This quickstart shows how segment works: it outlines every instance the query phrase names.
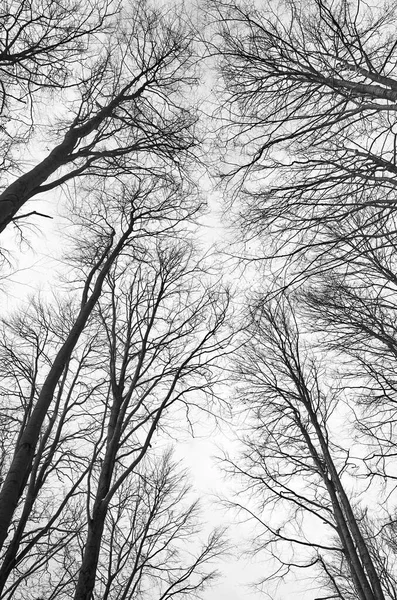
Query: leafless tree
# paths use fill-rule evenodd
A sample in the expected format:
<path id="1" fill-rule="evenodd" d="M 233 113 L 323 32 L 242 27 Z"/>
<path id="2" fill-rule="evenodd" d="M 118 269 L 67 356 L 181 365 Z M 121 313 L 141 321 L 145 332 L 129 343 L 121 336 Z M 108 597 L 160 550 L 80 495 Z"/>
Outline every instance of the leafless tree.
<path id="1" fill-rule="evenodd" d="M 172 597 L 195 597 L 216 577 L 216 571 L 208 569 L 207 565 L 225 551 L 221 530 L 211 532 L 207 541 L 200 547 L 198 535 L 200 527 L 198 502 L 188 503 L 189 489 L 186 485 L 186 473 L 178 471 L 168 452 L 161 461 L 157 456 L 137 472 L 138 483 L 134 485 L 127 479 L 113 500 L 104 538 L 107 544 L 103 546 L 98 573 L 98 597 L 111 598 L 156 597 L 166 599 Z M 134 504 L 131 506 L 131 489 L 134 489 Z"/>
<path id="2" fill-rule="evenodd" d="M 357 417 L 357 428 L 367 441 L 369 448 L 366 460 L 368 477 L 383 480 L 385 486 L 391 490 L 394 485 L 395 476 L 393 466 L 396 451 L 395 408 L 396 389 L 395 372 L 397 342 L 395 321 L 396 307 L 396 283 L 395 270 L 396 250 L 394 236 L 384 230 L 379 240 L 369 238 L 357 245 L 352 239 L 351 246 L 354 251 L 353 261 L 343 269 L 319 277 L 302 295 L 302 299 L 310 316 L 310 327 L 319 332 L 322 347 L 328 349 L 341 358 L 339 368 L 345 383 L 355 401 Z"/>
<path id="3" fill-rule="evenodd" d="M 124 482 L 115 495 L 110 505 L 102 542 L 97 574 L 97 582 L 92 597 L 122 599 L 137 597 L 166 598 L 199 596 L 201 591 L 211 584 L 217 575 L 212 562 L 226 550 L 221 531 L 214 531 L 200 541 L 200 511 L 197 502 L 191 502 L 186 472 L 177 468 L 169 451 L 162 456 L 158 454 L 144 460 L 138 468 Z M 43 541 L 43 552 L 32 552 L 14 571 L 13 579 L 2 598 L 26 598 L 38 593 L 47 600 L 73 597 L 84 547 L 87 527 L 84 497 L 82 493 L 74 508 L 75 523 L 71 522 L 69 531 L 58 525 L 58 545 L 53 545 L 56 533 L 56 527 L 47 541 L 52 541 L 50 546 Z"/>
<path id="4" fill-rule="evenodd" d="M 190 410 L 190 397 L 194 395 L 194 403 L 202 406 L 213 385 L 213 363 L 228 345 L 228 333 L 221 334 L 228 299 L 220 291 L 206 289 L 204 268 L 194 259 L 191 244 L 174 241 L 177 225 L 190 213 L 187 200 L 180 206 L 180 189 L 165 189 L 161 178 L 134 188 L 115 189 L 114 183 L 110 182 L 113 195 L 102 192 L 92 196 L 91 208 L 79 216 L 83 222 L 76 236 L 75 267 L 69 276 L 69 287 L 75 287 L 77 296 L 57 306 L 57 317 L 39 301 L 32 304 L 32 311 L 3 322 L 2 363 L 4 397 L 9 399 L 3 411 L 10 431 L 8 444 L 15 447 L 14 457 L 4 467 L 4 481 L 0 494 L 3 541 L 8 537 L 3 556 L 0 578 L 5 597 L 13 595 L 32 568 L 32 558 L 44 544 L 53 560 L 69 543 L 69 537 L 85 537 L 75 597 L 88 598 L 92 596 L 109 506 L 118 491 L 135 471 L 161 429 L 171 427 L 178 410 Z M 46 569 L 47 560 L 41 554 L 35 570 Z M 81 513 L 81 498 L 85 498 L 86 518 Z M 59 490 L 48 502 L 49 489 Z M 170 409 L 174 406 L 177 412 L 171 416 Z"/>
<path id="5" fill-rule="evenodd" d="M 181 10 L 158 9 L 144 0 L 134 4 L 111 2 L 89 3 L 80 8 L 68 1 L 3 2 L 4 35 L 0 43 L 0 144 L 5 154 L 1 166 L 4 177 L 0 195 L 0 232 L 12 223 L 19 228 L 23 218 L 42 212 L 24 204 L 49 192 L 56 195 L 63 189 L 71 223 L 63 259 L 66 266 L 58 293 L 52 299 L 34 296 L 13 315 L 1 315 L 1 425 L 8 434 L 0 433 L 0 597 L 5 598 L 93 598 L 196 597 L 215 576 L 209 564 L 224 547 L 220 531 L 210 532 L 207 542 L 187 540 L 198 532 L 197 506 L 188 501 L 189 494 L 168 455 L 162 458 L 165 436 L 177 436 L 191 426 L 198 410 L 212 411 L 218 359 L 229 350 L 230 334 L 225 327 L 228 294 L 210 280 L 205 263 L 196 257 L 193 224 L 203 205 L 192 181 L 191 167 L 199 163 L 196 150 L 199 142 L 196 108 L 186 97 L 196 83 L 194 29 Z"/>
<path id="6" fill-rule="evenodd" d="M 281 567 L 278 577 L 294 565 L 307 568 L 319 567 L 336 598 L 396 598 L 395 550 L 390 542 L 395 528 L 395 384 L 396 142 L 395 115 L 397 97 L 395 7 L 385 2 L 368 4 L 359 0 L 267 2 L 263 3 L 225 2 L 210 4 L 211 25 L 207 46 L 216 58 L 222 79 L 217 89 L 222 101 L 218 114 L 223 121 L 224 139 L 230 164 L 221 166 L 221 174 L 233 191 L 236 224 L 250 248 L 247 254 L 263 266 L 256 282 L 262 283 L 263 297 L 252 313 L 240 359 L 241 397 L 253 419 L 244 460 L 233 467 L 243 475 L 263 512 L 252 512 L 265 533 L 253 538 L 277 556 Z M 305 284 L 292 303 L 282 295 L 270 305 L 265 299 L 298 282 Z M 348 404 L 352 425 L 343 442 L 338 435 Z M 351 460 L 358 446 L 360 471 L 355 477 Z M 311 337 L 310 344 L 302 333 L 296 306 Z M 286 517 L 273 526 L 275 507 Z M 355 496 L 349 485 L 354 481 L 362 495 Z M 332 364 L 334 372 L 323 368 L 320 358 Z M 376 489 L 383 503 L 371 503 Z M 316 532 L 307 527 L 315 522 Z"/>
<path id="7" fill-rule="evenodd" d="M 328 252 L 340 243 L 341 233 L 351 237 L 387 225 L 395 228 L 396 142 L 395 116 L 397 95 L 395 59 L 397 48 L 394 30 L 395 7 L 383 2 L 370 6 L 361 0 L 330 2 L 315 0 L 304 4 L 293 0 L 285 2 L 268 2 L 257 8 L 238 2 L 214 3 L 213 12 L 220 37 L 210 39 L 209 47 L 219 58 L 219 66 L 223 79 L 220 92 L 223 102 L 220 114 L 225 121 L 226 143 L 234 144 L 233 163 L 223 173 L 235 178 L 239 200 L 237 220 L 249 240 L 258 236 L 263 242 L 262 256 L 295 258 L 304 256 L 304 267 L 299 265 L 300 273 L 327 268 L 334 263 Z"/>
<path id="8" fill-rule="evenodd" d="M 193 105 L 187 106 L 183 91 L 195 81 L 192 66 L 192 32 L 182 17 L 152 8 L 143 0 L 134 5 L 122 6 L 105 2 L 77 11 L 74 3 L 33 0 L 29 2 L 5 4 L 5 35 L 0 63 L 6 71 L 3 98 L 4 123 L 0 132 L 5 145 L 4 168 L 8 172 L 0 197 L 0 231 L 11 222 L 36 212 L 33 205 L 23 216 L 19 212 L 28 200 L 61 187 L 67 189 L 65 184 L 88 175 L 107 178 L 139 172 L 161 175 L 174 171 L 178 172 L 185 167 L 198 141 L 195 131 L 196 115 Z M 26 131 L 25 120 L 31 121 L 31 116 L 16 116 L 13 110 L 14 103 L 25 102 L 25 96 L 35 99 L 34 125 Z M 42 156 L 32 167 L 23 162 L 29 148 L 33 148 L 34 156 Z M 18 142 L 18 135 L 23 145 L 24 155 Z M 53 112 L 48 108 L 49 102 L 55 108 Z"/>
<path id="9" fill-rule="evenodd" d="M 332 593 L 331 597 L 373 599 L 396 598 L 396 556 L 387 544 L 375 543 L 381 531 L 390 528 L 390 520 L 381 518 L 371 503 L 365 502 L 365 494 L 358 500 L 359 489 L 352 493 L 349 481 L 353 461 L 354 443 L 348 434 L 341 435 L 341 424 L 346 417 L 341 389 L 332 383 L 330 374 L 312 354 L 308 341 L 300 332 L 290 299 L 282 297 L 270 304 L 259 300 L 253 306 L 251 324 L 248 328 L 236 366 L 239 396 L 248 415 L 249 430 L 244 441 L 245 450 L 243 458 L 228 461 L 229 468 L 243 479 L 243 488 L 252 494 L 254 501 L 233 503 L 256 521 L 255 536 L 251 542 L 254 552 L 267 551 L 278 562 L 275 571 L 270 577 L 276 580 L 297 569 L 314 572 Z"/>

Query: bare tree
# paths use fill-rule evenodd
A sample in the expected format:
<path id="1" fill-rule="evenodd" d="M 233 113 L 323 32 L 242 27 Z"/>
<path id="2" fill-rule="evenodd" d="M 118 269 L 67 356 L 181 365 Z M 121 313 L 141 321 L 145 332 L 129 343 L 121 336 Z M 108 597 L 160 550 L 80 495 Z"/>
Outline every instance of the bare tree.
<path id="1" fill-rule="evenodd" d="M 219 531 L 212 531 L 206 541 L 204 537 L 200 542 L 200 511 L 197 502 L 192 503 L 186 473 L 178 468 L 169 451 L 162 456 L 157 453 L 142 463 L 125 481 L 111 502 L 103 538 L 97 574 L 97 582 L 92 598 L 114 598 L 151 597 L 162 598 L 195 596 L 213 582 L 217 574 L 211 563 L 226 550 Z M 62 537 L 63 527 L 58 528 L 58 546 L 48 546 L 42 553 L 32 552 L 25 562 L 15 569 L 13 578 L 2 598 L 24 598 L 39 593 L 48 600 L 73 597 L 78 576 L 81 557 L 84 550 L 87 523 L 85 517 L 84 494 L 74 506 L 75 524 L 71 522 L 67 537 Z"/>
<path id="2" fill-rule="evenodd" d="M 0 433 L 0 597 L 5 598 L 94 598 L 195 597 L 215 578 L 209 564 L 224 548 L 221 532 L 215 530 L 204 543 L 187 538 L 198 533 L 197 505 L 189 502 L 184 473 L 177 475 L 168 455 L 162 459 L 163 435 L 180 436 L 199 410 L 211 411 L 219 356 L 229 350 L 230 334 L 224 328 L 229 299 L 218 283 L 210 284 L 206 265 L 195 256 L 192 223 L 203 205 L 191 178 L 191 165 L 198 165 L 197 111 L 186 97 L 196 83 L 196 57 L 192 43 L 195 32 L 182 10 L 159 9 L 142 0 L 133 6 L 107 0 L 80 8 L 69 1 L 10 1 L 3 5 L 4 35 L 0 43 L 0 144 L 5 155 L 1 166 L 4 176 L 0 196 L 0 231 L 32 215 L 47 216 L 27 201 L 64 192 L 73 221 L 63 259 L 67 265 L 59 291 L 53 299 L 32 297 L 22 311 L 1 317 L 1 422 L 8 434 Z"/>
<path id="3" fill-rule="evenodd" d="M 127 479 L 113 500 L 104 537 L 107 543 L 102 549 L 98 577 L 98 595 L 103 598 L 132 598 L 137 596 L 163 598 L 196 596 L 216 577 L 216 572 L 206 566 L 226 550 L 221 538 L 221 531 L 211 531 L 207 542 L 200 547 L 198 535 L 200 527 L 198 502 L 188 503 L 189 489 L 186 485 L 186 473 L 178 471 L 168 452 L 161 461 L 156 457 L 137 471 L 135 478 L 139 477 L 139 481 L 135 486 Z M 131 507 L 131 489 L 134 489 L 134 503 Z"/>
<path id="4" fill-rule="evenodd" d="M 22 427 L 19 433 L 13 459 L 6 476 L 0 492 L 0 513 L 1 517 L 0 534 L 0 546 L 4 543 L 11 520 L 19 499 L 23 492 L 29 473 L 42 426 L 54 397 L 55 390 L 70 359 L 73 351 L 101 294 L 104 281 L 117 257 L 128 242 L 134 228 L 134 220 L 130 214 L 121 235 L 115 240 L 116 232 L 114 228 L 107 227 L 107 238 L 104 245 L 100 246 L 95 260 L 91 262 L 91 267 L 89 275 L 84 285 L 80 307 L 72 323 L 55 356 L 51 360 L 49 372 L 46 376 L 34 406 L 29 408 L 30 413 L 27 419 L 22 422 Z"/>
<path id="5" fill-rule="evenodd" d="M 16 7 L 12 2 L 6 11 L 6 34 L 0 62 L 6 65 L 8 76 L 21 91 L 15 93 L 23 98 L 24 94 L 61 106 L 61 118 L 40 106 L 34 110 L 34 129 L 20 134 L 26 153 L 27 137 L 31 134 L 31 144 L 36 144 L 35 155 L 45 155 L 31 168 L 24 166 L 18 144 L 11 144 L 4 158 L 8 181 L 0 194 L 0 231 L 13 221 L 35 212 L 33 208 L 23 215 L 16 213 L 31 199 L 87 175 L 106 178 L 139 172 L 161 175 L 182 169 L 197 143 L 194 127 L 196 118 L 193 106 L 187 107 L 183 97 L 185 87 L 194 83 L 191 42 L 193 34 L 181 16 L 164 15 L 143 1 L 132 7 L 113 8 L 107 3 L 76 12 L 74 4 L 68 3 L 61 7 L 58 3 L 34 1 Z M 18 120 L 10 118 L 1 131 L 3 140 L 18 138 Z M 10 87 L 4 83 L 8 95 L 3 102 L 4 111 L 8 101 L 17 102 Z M 47 140 L 46 149 L 40 146 L 43 139 Z M 48 88 L 54 96 L 49 101 Z M 20 118 L 23 124 L 26 119 L 23 114 Z M 18 7 L 17 15 L 11 14 Z"/>
<path id="6" fill-rule="evenodd" d="M 224 142 L 230 150 L 228 166 L 221 166 L 221 173 L 231 187 L 236 208 L 236 224 L 250 248 L 245 254 L 261 263 L 258 286 L 262 280 L 263 296 L 278 294 L 284 287 L 306 282 L 292 304 L 283 297 L 270 306 L 263 298 L 253 313 L 240 361 L 240 375 L 246 383 L 241 394 L 254 421 L 247 442 L 245 462 L 234 465 L 245 477 L 263 512 L 251 511 L 266 533 L 253 539 L 278 556 L 281 575 L 293 566 L 320 567 L 331 588 L 331 598 L 396 598 L 395 549 L 390 542 L 395 526 L 395 429 L 396 201 L 396 143 L 395 114 L 397 98 L 395 8 L 388 3 L 368 4 L 359 0 L 268 2 L 260 5 L 237 2 L 211 3 L 211 14 L 219 37 L 213 35 L 206 44 L 219 61 L 221 106 L 218 113 L 224 123 Z M 352 416 L 351 428 L 342 442 L 339 433 L 345 418 L 346 403 Z M 298 305 L 315 349 L 304 341 L 296 311 Z M 351 458 L 359 446 L 360 475 L 354 476 Z M 286 509 L 286 517 L 274 525 L 274 507 Z M 313 352 L 332 364 L 336 371 L 325 370 Z M 361 493 L 356 497 L 350 486 L 353 481 Z M 315 521 L 319 537 L 308 526 Z M 382 502 L 372 502 L 377 491 Z"/>
<path id="7" fill-rule="evenodd" d="M 375 532 L 391 526 L 388 519 L 382 520 L 370 503 L 365 504 L 365 495 L 359 503 L 349 490 L 349 472 L 352 466 L 353 441 L 347 436 L 343 442 L 340 433 L 341 421 L 346 418 L 339 388 L 330 384 L 330 376 L 310 352 L 308 344 L 301 335 L 291 301 L 284 297 L 269 305 L 260 300 L 253 307 L 251 322 L 237 362 L 237 376 L 240 386 L 239 396 L 243 401 L 250 425 L 244 444 L 246 448 L 243 459 L 227 462 L 232 471 L 242 476 L 245 490 L 252 492 L 254 505 L 236 504 L 256 521 L 256 534 L 252 542 L 254 552 L 268 551 L 278 563 L 272 577 L 277 579 L 296 569 L 317 572 L 336 598 L 382 599 L 396 597 L 396 557 L 387 545 L 377 544 Z"/>
<path id="8" fill-rule="evenodd" d="M 395 397 L 396 392 L 395 373 L 397 342 L 395 321 L 396 307 L 396 283 L 395 270 L 396 250 L 394 236 L 384 229 L 379 239 L 369 238 L 357 245 L 352 239 L 351 246 L 354 251 L 353 261 L 342 270 L 320 276 L 302 295 L 302 299 L 310 316 L 310 328 L 319 332 L 322 347 L 328 349 L 341 358 L 339 370 L 355 401 L 357 418 L 357 428 L 369 446 L 366 457 L 367 477 L 383 481 L 384 486 L 390 490 L 394 487 L 395 476 L 393 466 L 396 449 L 395 414 Z M 321 334 L 326 330 L 328 335 Z"/>
<path id="9" fill-rule="evenodd" d="M 196 405 L 210 393 L 213 385 L 213 364 L 228 343 L 226 334 L 221 334 L 227 303 L 221 292 L 205 289 L 203 268 L 195 262 L 190 244 L 175 243 L 176 226 L 197 207 L 195 200 L 182 202 L 183 195 L 178 187 L 166 189 L 161 178 L 132 188 L 115 189 L 114 181 L 109 182 L 111 194 L 98 193 L 85 215 L 81 214 L 82 225 L 76 236 L 75 267 L 69 278 L 81 298 L 58 306 L 59 318 L 40 303 L 33 304 L 34 312 L 3 322 L 3 385 L 9 401 L 4 411 L 11 433 L 8 443 L 15 444 L 14 458 L 4 467 L 4 482 L 1 490 L 3 541 L 8 536 L 0 572 L 0 582 L 6 598 L 14 594 L 28 574 L 47 567 L 49 561 L 42 555 L 33 560 L 42 544 L 48 551 L 48 558 L 54 560 L 75 539 L 85 539 L 75 596 L 87 598 L 92 596 L 109 506 L 124 483 L 135 471 L 161 429 L 166 426 L 171 405 L 189 410 L 191 394 Z M 49 489 L 63 490 L 47 503 Z M 87 517 L 82 516 L 80 499 L 85 498 Z"/>
<path id="10" fill-rule="evenodd" d="M 216 3 L 213 9 L 220 37 L 208 47 L 218 56 L 223 82 L 220 92 L 223 99 L 221 115 L 225 122 L 226 137 L 241 153 L 226 172 L 238 182 L 238 220 L 248 239 L 258 236 L 264 243 L 263 256 L 304 257 L 305 267 L 299 266 L 300 273 L 319 270 L 319 258 L 327 269 L 336 257 L 328 254 L 340 241 L 342 232 L 350 237 L 395 221 L 396 143 L 395 117 L 397 90 L 395 64 L 396 42 L 394 33 L 395 7 L 383 2 L 371 7 L 359 0 L 334 2 L 312 1 L 304 5 L 300 2 L 267 3 L 261 8 L 248 7 L 245 3 Z"/>

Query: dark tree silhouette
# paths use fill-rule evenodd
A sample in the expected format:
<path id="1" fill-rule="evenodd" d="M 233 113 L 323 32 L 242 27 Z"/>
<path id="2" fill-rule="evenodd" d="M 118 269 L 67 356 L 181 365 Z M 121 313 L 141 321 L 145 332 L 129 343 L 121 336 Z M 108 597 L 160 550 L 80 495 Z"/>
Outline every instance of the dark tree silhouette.
<path id="1" fill-rule="evenodd" d="M 355 450 L 353 440 L 342 441 L 338 428 L 346 417 L 341 389 L 331 383 L 330 375 L 310 351 L 307 339 L 300 334 L 292 303 L 287 297 L 281 297 L 270 304 L 259 300 L 253 307 L 251 318 L 235 367 L 236 379 L 239 383 L 239 396 L 248 415 L 249 430 L 244 440 L 245 451 L 242 458 L 226 461 L 230 471 L 243 478 L 244 489 L 250 491 L 254 501 L 240 501 L 232 503 L 255 520 L 256 537 L 252 542 L 252 552 L 266 551 L 276 563 L 275 571 L 268 579 L 285 577 L 290 571 L 301 570 L 313 580 L 318 579 L 320 584 L 310 583 L 316 589 L 330 588 L 333 597 L 378 600 L 395 597 L 396 581 L 396 557 L 386 540 L 392 529 L 393 518 L 381 519 L 373 505 L 355 502 L 355 493 L 349 490 L 349 472 L 354 461 L 350 453 Z M 380 506 L 384 497 L 379 496 Z"/>
<path id="2" fill-rule="evenodd" d="M 118 177 L 138 172 L 162 175 L 173 170 L 181 171 L 197 143 L 194 127 L 196 116 L 193 106 L 188 107 L 183 99 L 184 89 L 194 83 L 191 40 L 194 35 L 180 16 L 170 13 L 163 15 L 143 1 L 131 6 L 121 6 L 105 2 L 78 11 L 73 3 L 61 4 L 50 1 L 11 3 L 5 16 L 6 27 L 0 64 L 6 72 L 3 82 L 3 123 L 0 134 L 5 149 L 3 163 L 6 176 L 0 196 L 0 232 L 12 221 L 34 213 L 34 207 L 22 215 L 18 212 L 31 199 L 88 175 L 100 178 Z M 36 156 L 44 156 L 29 168 L 20 156 L 21 142 L 26 149 L 29 138 Z M 60 110 L 53 115 L 43 108 L 43 103 L 59 104 Z M 20 115 L 14 112 L 14 104 L 29 103 Z M 33 119 L 34 127 L 24 123 Z"/>
<path id="3" fill-rule="evenodd" d="M 206 286 L 204 267 L 195 259 L 192 244 L 172 241 L 172 233 L 183 232 L 183 212 L 173 191 L 146 185 L 137 189 L 122 189 L 115 197 L 98 195 L 96 209 L 80 216 L 82 223 L 76 235 L 75 268 L 70 274 L 78 295 L 66 303 L 58 304 L 56 316 L 42 302 L 34 301 L 29 312 L 4 321 L 1 348 L 4 398 L 8 398 L 3 411 L 8 430 L 7 447 L 15 447 L 14 456 L 3 463 L 4 482 L 0 491 L 1 523 L 4 547 L 0 569 L 0 596 L 7 598 L 15 595 L 28 577 L 36 577 L 67 554 L 79 542 L 81 551 L 73 553 L 71 560 L 78 568 L 67 584 L 67 592 L 58 587 L 57 594 L 89 599 L 93 593 L 109 520 L 117 510 L 119 493 L 133 480 L 140 464 L 164 429 L 182 427 L 184 413 L 194 410 L 194 405 L 208 410 L 207 401 L 215 382 L 216 361 L 229 345 L 229 334 L 222 332 L 228 301 L 227 294 Z M 218 546 L 219 537 L 216 533 L 205 552 L 184 575 L 189 588 L 190 577 Z M 85 245 L 80 242 L 82 233 L 87 236 Z M 174 585 L 183 590 L 180 579 Z"/>
<path id="4" fill-rule="evenodd" d="M 318 0 L 304 4 L 294 1 L 277 3 L 268 2 L 260 8 L 247 7 L 244 3 L 215 3 L 213 9 L 220 36 L 209 47 L 219 58 L 219 66 L 223 79 L 220 92 L 224 103 L 220 115 L 225 121 L 225 136 L 241 153 L 233 152 L 234 162 L 222 171 L 235 181 L 238 213 L 236 219 L 248 240 L 258 236 L 263 243 L 262 255 L 269 257 L 288 257 L 302 278 L 341 261 L 332 251 L 353 236 L 374 235 L 385 224 L 395 228 L 396 142 L 395 114 L 397 97 L 396 58 L 397 47 L 394 32 L 395 6 L 383 2 L 370 6 L 360 0 L 333 2 Z M 280 266 L 280 262 L 274 262 L 273 270 Z M 281 271 L 287 266 L 283 259 Z"/>

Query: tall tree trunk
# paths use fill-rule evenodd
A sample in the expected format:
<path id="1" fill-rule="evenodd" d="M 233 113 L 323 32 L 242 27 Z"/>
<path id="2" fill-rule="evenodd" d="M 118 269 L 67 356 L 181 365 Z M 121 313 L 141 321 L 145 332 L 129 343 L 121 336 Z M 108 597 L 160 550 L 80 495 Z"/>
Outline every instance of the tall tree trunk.
<path id="1" fill-rule="evenodd" d="M 39 437 L 42 425 L 52 401 L 56 387 L 62 375 L 63 370 L 73 351 L 101 294 L 103 282 L 105 278 L 128 238 L 134 225 L 130 222 L 128 229 L 121 237 L 100 270 L 91 295 L 84 303 L 68 336 L 58 353 L 47 376 L 35 406 L 20 438 L 9 469 L 0 492 L 0 549 L 2 548 L 14 513 L 27 481 L 32 464 L 35 450 Z"/>

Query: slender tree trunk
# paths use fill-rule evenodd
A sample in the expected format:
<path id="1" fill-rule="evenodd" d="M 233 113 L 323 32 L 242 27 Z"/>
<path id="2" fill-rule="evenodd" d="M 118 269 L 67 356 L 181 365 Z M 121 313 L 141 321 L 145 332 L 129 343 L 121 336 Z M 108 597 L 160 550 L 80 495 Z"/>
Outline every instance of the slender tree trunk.
<path id="1" fill-rule="evenodd" d="M 349 534 L 353 539 L 361 559 L 364 568 L 371 584 L 371 598 L 378 600 L 385 600 L 379 578 L 373 563 L 366 544 L 363 538 L 355 517 L 351 506 L 339 477 L 322 431 L 312 407 L 308 404 L 307 408 L 310 419 L 316 431 L 317 438 L 318 438 L 326 465 L 329 472 L 332 485 L 338 495 L 335 499 L 337 503 L 341 507 L 343 520 L 348 526 Z M 328 488 L 329 480 L 325 474 L 324 481 Z M 365 590 L 364 580 L 362 580 L 362 584 Z M 364 575 L 365 581 L 368 579 Z"/>
<path id="2" fill-rule="evenodd" d="M 102 499 L 95 503 L 92 517 L 88 524 L 88 529 L 84 552 L 75 592 L 74 600 L 91 600 L 93 590 L 95 585 L 97 568 L 101 546 L 103 533 L 107 511 L 107 503 Z"/>
<path id="3" fill-rule="evenodd" d="M 0 492 L 0 549 L 2 548 L 13 516 L 20 498 L 22 494 L 28 478 L 41 428 L 52 401 L 55 390 L 65 366 L 71 355 L 83 331 L 95 305 L 101 294 L 103 282 L 112 265 L 123 247 L 132 230 L 132 222 L 129 228 L 122 236 L 99 272 L 93 291 L 88 300 L 84 303 L 68 336 L 58 353 L 44 383 L 36 404 L 20 438 L 11 464 Z"/>
<path id="4" fill-rule="evenodd" d="M 355 588 L 361 600 L 377 600 L 368 581 L 357 551 L 336 491 L 336 487 L 332 479 L 328 478 L 327 473 L 324 469 L 319 456 L 306 427 L 302 424 L 298 412 L 296 420 L 304 438 L 311 456 L 322 478 L 325 485 L 333 507 L 333 513 L 337 526 L 337 530 L 346 558 L 348 562 Z M 321 429 L 318 423 L 315 415 L 311 409 L 310 400 L 304 400 L 304 404 L 312 423 L 315 427 L 317 436 L 321 444 L 320 436 L 323 438 Z M 329 465 L 327 460 L 324 461 L 329 471 Z M 333 465 L 331 457 L 328 452 L 328 458 Z"/>

